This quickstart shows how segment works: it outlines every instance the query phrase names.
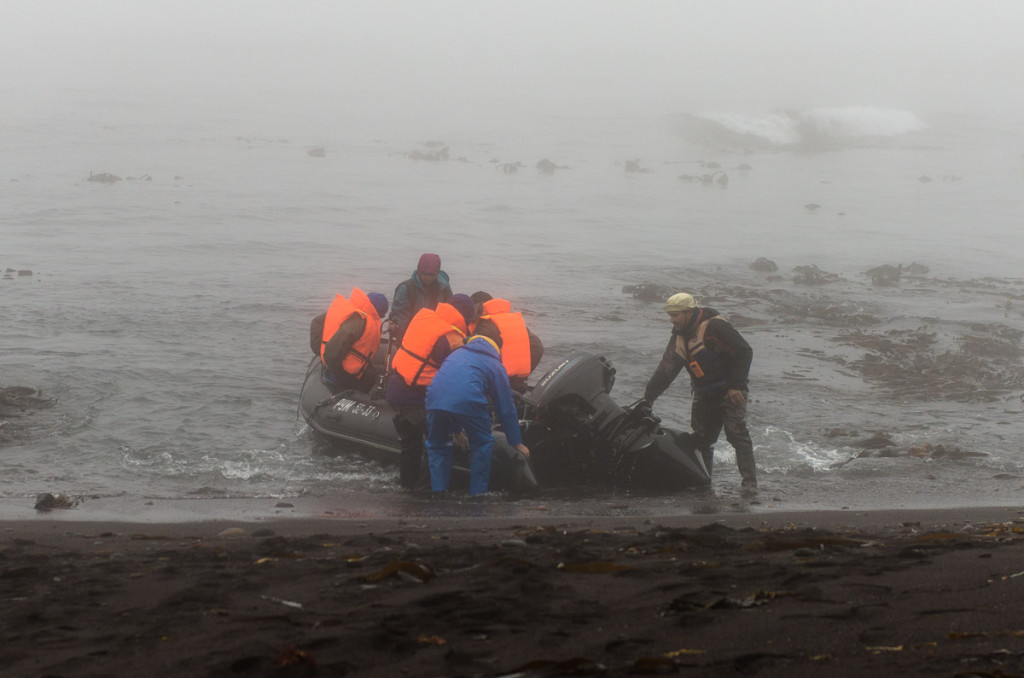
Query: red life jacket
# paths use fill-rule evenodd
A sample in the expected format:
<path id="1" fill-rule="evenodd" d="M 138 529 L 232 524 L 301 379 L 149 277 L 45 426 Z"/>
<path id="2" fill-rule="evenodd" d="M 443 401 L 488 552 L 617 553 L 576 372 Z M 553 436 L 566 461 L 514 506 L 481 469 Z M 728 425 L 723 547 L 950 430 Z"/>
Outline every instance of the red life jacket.
<path id="1" fill-rule="evenodd" d="M 340 327 L 342 323 L 354 314 L 358 314 L 364 318 L 366 322 L 363 333 L 349 350 L 342 362 L 342 369 L 347 373 L 361 378 L 368 368 L 371 360 L 379 345 L 381 333 L 381 322 L 376 310 L 365 293 L 358 288 L 353 288 L 350 299 L 338 294 L 330 306 L 325 320 L 320 355 L 323 364 L 325 347 Z"/>
<path id="2" fill-rule="evenodd" d="M 444 336 L 453 350 L 463 344 L 466 335 L 464 331 L 465 323 L 457 309 L 446 303 L 439 303 L 437 311 L 424 308 L 418 311 L 410 323 L 392 360 L 391 367 L 410 386 L 426 386 L 430 384 L 440 365 L 432 361 L 430 355 L 436 342 Z M 461 328 L 450 322 L 455 319 L 448 310 L 443 308 L 447 306 L 461 321 Z"/>
<path id="3" fill-rule="evenodd" d="M 531 357 L 529 336 L 521 313 L 505 312 L 481 316 L 481 319 L 488 319 L 496 325 L 501 335 L 502 345 L 500 352 L 502 361 L 510 377 L 528 377 L 531 371 Z"/>

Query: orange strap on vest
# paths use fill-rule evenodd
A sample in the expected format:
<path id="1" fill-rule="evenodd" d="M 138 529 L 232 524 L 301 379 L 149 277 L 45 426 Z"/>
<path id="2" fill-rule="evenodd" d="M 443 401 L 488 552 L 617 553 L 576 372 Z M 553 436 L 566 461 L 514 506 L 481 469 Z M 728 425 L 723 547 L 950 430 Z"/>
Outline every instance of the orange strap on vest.
<path id="1" fill-rule="evenodd" d="M 501 358 L 509 377 L 528 377 L 531 371 L 531 358 L 529 338 L 523 318 L 521 313 L 501 313 L 481 317 L 493 321 L 500 331 L 502 341 Z"/>
<path id="2" fill-rule="evenodd" d="M 720 359 L 715 352 L 708 349 L 705 344 L 705 335 L 710 322 L 715 319 L 726 320 L 720 315 L 700 322 L 695 329 L 694 335 L 687 340 L 682 336 L 676 336 L 676 353 L 683 358 L 687 369 L 695 381 L 695 385 L 698 390 L 711 390 L 723 386 L 728 382 Z"/>
<path id="3" fill-rule="evenodd" d="M 439 366 L 430 359 L 430 355 L 437 340 L 444 337 L 453 349 L 462 345 L 466 335 L 435 311 L 428 309 L 420 309 L 413 318 L 402 338 L 401 343 L 391 363 L 392 369 L 401 376 L 409 386 L 429 386 Z M 455 313 L 461 316 L 453 306 Z"/>
<path id="4" fill-rule="evenodd" d="M 688 364 L 690 363 L 694 354 L 704 349 L 704 338 L 708 325 L 713 318 L 710 318 L 701 322 L 697 325 L 696 330 L 689 340 L 680 335 L 676 335 L 676 344 L 675 351 Z M 722 316 L 715 316 L 720 318 Z"/>

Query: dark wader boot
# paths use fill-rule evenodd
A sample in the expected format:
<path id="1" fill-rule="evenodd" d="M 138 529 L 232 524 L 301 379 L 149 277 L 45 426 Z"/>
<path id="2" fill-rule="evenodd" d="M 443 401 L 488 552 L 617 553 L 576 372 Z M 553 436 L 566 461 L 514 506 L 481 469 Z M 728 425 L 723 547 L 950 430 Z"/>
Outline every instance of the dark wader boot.
<path id="1" fill-rule="evenodd" d="M 752 446 L 752 442 L 746 423 L 746 405 L 734 405 L 725 400 L 723 390 L 710 393 L 695 392 L 691 410 L 691 424 L 707 469 L 711 472 L 713 447 L 724 427 L 727 441 L 734 447 L 738 469 L 742 477 L 744 486 L 757 487 L 756 468 Z"/>
<path id="2" fill-rule="evenodd" d="M 413 490 L 430 488 L 430 480 L 424 443 L 427 432 L 426 413 L 424 407 L 397 407 L 393 419 L 394 427 L 399 437 L 401 449 L 399 463 L 400 484 L 403 488 Z"/>

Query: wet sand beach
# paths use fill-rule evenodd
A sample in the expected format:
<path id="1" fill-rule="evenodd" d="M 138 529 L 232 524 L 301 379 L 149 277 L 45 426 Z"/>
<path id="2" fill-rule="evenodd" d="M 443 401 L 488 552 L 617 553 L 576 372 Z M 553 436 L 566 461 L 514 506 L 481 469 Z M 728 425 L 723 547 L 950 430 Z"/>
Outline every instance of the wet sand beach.
<path id="1" fill-rule="evenodd" d="M 81 520 L 65 511 L 0 522 L 0 584 L 4 676 L 188 675 L 193 676 L 608 676 L 665 675 L 849 676 L 878 675 L 1012 676 L 1024 673 L 1024 629 L 1019 610 L 1024 593 L 1024 511 L 1014 507 L 937 510 L 781 512 L 634 518 L 610 517 L 343 519 L 319 517 L 255 520 L 196 520 L 168 523 Z"/>

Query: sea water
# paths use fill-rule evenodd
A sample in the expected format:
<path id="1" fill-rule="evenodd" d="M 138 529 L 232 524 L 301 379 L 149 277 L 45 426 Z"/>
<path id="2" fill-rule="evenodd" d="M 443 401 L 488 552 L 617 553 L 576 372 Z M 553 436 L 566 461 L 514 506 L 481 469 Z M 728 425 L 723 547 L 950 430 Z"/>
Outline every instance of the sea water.
<path id="1" fill-rule="evenodd" d="M 456 292 L 486 291 L 511 300 L 547 347 L 538 375 L 577 349 L 608 356 L 617 370 L 612 396 L 623 406 L 639 399 L 670 335 L 660 304 L 634 299 L 622 287 L 647 282 L 690 292 L 734 321 L 752 346 L 749 418 L 762 489 L 755 499 L 740 497 L 731 447 L 719 441 L 712 492 L 663 496 L 596 490 L 571 495 L 551 490 L 538 499 L 493 498 L 487 511 L 516 514 L 544 509 L 571 515 L 817 508 L 1016 504 L 1024 495 L 1022 370 L 1024 162 L 1021 130 L 993 120 L 860 107 L 748 114 L 721 112 L 643 117 L 584 115 L 401 128 L 368 122 L 312 132 L 270 118 L 256 122 L 208 113 L 153 124 L 143 110 L 91 103 L 75 115 L 14 113 L 3 119 L 0 269 L 15 269 L 0 281 L 4 330 L 0 337 L 0 385 L 35 387 L 53 406 L 4 421 L 9 432 L 0 451 L 0 498 L 28 506 L 39 492 L 166 501 L 238 498 L 283 502 L 314 497 L 336 515 L 407 515 L 446 509 L 401 493 L 395 470 L 359 458 L 320 455 L 295 409 L 307 361 L 309 321 L 352 286 L 388 294 L 411 273 L 421 252 L 438 252 Z M 683 374 L 654 408 L 667 426 L 688 428 L 689 386 Z M 891 287 L 874 286 L 865 270 L 913 262 L 928 269 Z M 802 285 L 794 268 L 813 265 L 831 277 L 821 285 Z M 415 160 L 413 156 L 448 146 L 446 161 Z M 774 275 L 749 268 L 759 256 L 778 264 Z M 110 184 L 87 180 L 102 171 L 123 179 Z M 560 167 L 550 175 L 535 168 L 545 157 Z M 877 433 L 892 444 L 871 446 Z"/>

